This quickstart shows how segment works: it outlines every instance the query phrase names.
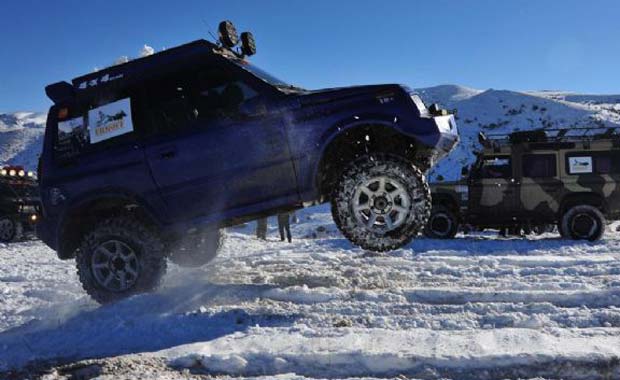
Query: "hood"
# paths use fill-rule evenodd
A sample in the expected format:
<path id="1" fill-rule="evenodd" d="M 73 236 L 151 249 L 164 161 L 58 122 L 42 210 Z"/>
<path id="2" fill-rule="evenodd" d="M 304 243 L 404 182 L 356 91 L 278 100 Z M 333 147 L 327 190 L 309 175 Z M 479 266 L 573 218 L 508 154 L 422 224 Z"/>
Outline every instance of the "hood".
<path id="1" fill-rule="evenodd" d="M 377 95 L 389 95 L 390 93 L 407 92 L 412 91 L 403 85 L 395 84 L 381 84 L 379 85 L 370 85 L 354 86 L 313 90 L 299 96 L 302 105 L 315 104 L 356 97 L 360 96 Z"/>

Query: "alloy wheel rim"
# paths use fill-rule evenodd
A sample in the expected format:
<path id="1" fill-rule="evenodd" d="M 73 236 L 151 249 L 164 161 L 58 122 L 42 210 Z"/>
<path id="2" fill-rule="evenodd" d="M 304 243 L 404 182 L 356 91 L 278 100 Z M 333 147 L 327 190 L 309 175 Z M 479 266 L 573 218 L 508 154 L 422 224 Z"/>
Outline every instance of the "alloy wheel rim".
<path id="1" fill-rule="evenodd" d="M 353 204 L 353 211 L 357 222 L 372 232 L 381 232 L 383 233 L 395 230 L 404 224 L 412 208 L 412 198 L 408 193 L 404 184 L 397 180 L 386 176 L 378 176 L 369 179 L 359 185 L 354 193 Z"/>
<path id="2" fill-rule="evenodd" d="M 107 290 L 114 292 L 122 292 L 127 290 L 134 286 L 138 278 L 140 266 L 136 252 L 130 246 L 123 242 L 118 240 L 109 240 L 98 245 L 95 249 L 91 259 L 92 271 L 96 281 L 101 286 Z"/>

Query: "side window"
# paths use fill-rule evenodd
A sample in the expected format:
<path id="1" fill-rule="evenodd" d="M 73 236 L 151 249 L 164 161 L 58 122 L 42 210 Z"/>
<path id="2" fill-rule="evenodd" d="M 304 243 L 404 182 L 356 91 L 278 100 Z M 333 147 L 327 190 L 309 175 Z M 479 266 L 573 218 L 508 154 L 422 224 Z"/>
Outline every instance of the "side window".
<path id="1" fill-rule="evenodd" d="M 206 69 L 198 70 L 192 69 L 153 81 L 146 89 L 149 104 L 148 112 L 157 132 L 171 132 L 183 129 L 197 121 L 213 120 L 219 118 L 236 118 L 240 116 L 240 107 L 246 101 L 256 97 L 258 93 L 232 73 L 224 69 L 213 67 Z"/>
<path id="2" fill-rule="evenodd" d="M 597 174 L 609 174 L 618 171 L 612 169 L 612 157 L 611 153 L 602 153 L 594 156 L 594 167 Z"/>
<path id="3" fill-rule="evenodd" d="M 241 105 L 245 102 L 256 97 L 259 94 L 252 88 L 237 77 L 231 72 L 223 69 L 215 68 L 199 71 L 196 75 L 191 86 L 191 100 L 195 117 L 199 119 L 222 118 L 236 118 L 241 116 Z"/>
<path id="4" fill-rule="evenodd" d="M 556 154 L 527 154 L 522 156 L 522 177 L 535 178 L 555 177 L 557 173 L 556 168 Z"/>
<path id="5" fill-rule="evenodd" d="M 620 152 L 616 151 L 610 151 L 608 152 L 581 152 L 568 155 L 566 159 L 567 164 L 566 168 L 567 174 L 573 175 L 586 174 L 616 174 L 620 173 Z"/>
<path id="6" fill-rule="evenodd" d="M 512 178 L 512 169 L 511 160 L 509 156 L 487 156 L 483 158 L 482 163 L 480 167 L 480 178 Z"/>
<path id="7" fill-rule="evenodd" d="M 59 162 L 70 161 L 82 154 L 107 148 L 112 145 L 117 145 L 135 139 L 132 113 L 132 100 L 127 92 L 114 97 L 107 96 L 103 99 L 93 99 L 87 104 L 71 104 L 57 107 L 58 113 L 57 132 L 54 145 L 55 157 Z"/>
<path id="8" fill-rule="evenodd" d="M 195 119 L 189 101 L 189 93 L 188 80 L 185 75 L 178 74 L 162 78 L 158 78 L 145 87 L 145 97 L 148 99 L 147 114 L 152 126 L 153 132 L 159 133 L 163 132 L 176 130 L 183 127 L 189 122 Z"/>

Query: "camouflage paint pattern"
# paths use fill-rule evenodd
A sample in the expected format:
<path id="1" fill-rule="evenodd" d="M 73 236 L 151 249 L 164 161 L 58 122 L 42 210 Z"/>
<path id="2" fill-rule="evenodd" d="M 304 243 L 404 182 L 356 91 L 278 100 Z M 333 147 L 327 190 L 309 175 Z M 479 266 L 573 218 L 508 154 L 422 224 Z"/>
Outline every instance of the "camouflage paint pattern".
<path id="1" fill-rule="evenodd" d="M 431 184 L 432 193 L 438 202 L 452 201 L 461 206 L 462 216 L 476 219 L 479 223 L 492 226 L 508 220 L 536 222 L 557 222 L 561 216 L 563 204 L 569 199 L 579 201 L 579 197 L 596 197 L 603 200 L 606 207 L 608 219 L 620 218 L 620 173 L 601 174 L 591 173 L 569 174 L 567 156 L 575 154 L 586 156 L 603 152 L 616 152 L 620 156 L 620 147 L 614 147 L 612 139 L 583 142 L 576 142 L 570 147 L 565 146 L 555 150 L 549 148 L 548 143 L 543 150 L 537 147 L 538 143 L 503 144 L 498 147 L 483 149 L 477 162 L 478 166 L 482 159 L 498 156 L 511 156 L 512 176 L 508 178 L 476 178 L 474 168 L 470 178 L 452 182 L 439 182 Z M 552 177 L 532 178 L 522 176 L 522 157 L 527 154 L 553 154 L 556 159 L 556 175 Z M 463 199 L 463 186 L 467 187 L 468 195 Z"/>

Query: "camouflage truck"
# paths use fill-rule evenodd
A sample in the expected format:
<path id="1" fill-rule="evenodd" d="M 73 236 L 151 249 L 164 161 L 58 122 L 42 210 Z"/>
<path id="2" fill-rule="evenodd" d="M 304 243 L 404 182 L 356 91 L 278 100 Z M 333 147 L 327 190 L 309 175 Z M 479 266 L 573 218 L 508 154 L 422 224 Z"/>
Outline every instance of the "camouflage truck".
<path id="1" fill-rule="evenodd" d="M 486 136 L 480 133 L 479 140 L 482 146 L 473 165 L 462 168 L 462 180 L 451 182 L 436 182 L 431 184 L 433 209 L 424 233 L 430 238 L 453 238 L 461 227 L 480 229 L 541 229 L 548 225 L 556 225 L 562 237 L 574 239 L 595 241 L 601 238 L 605 230 L 607 220 L 619 219 L 620 213 L 620 128 L 596 128 L 551 129 L 517 132 L 507 135 Z"/>

